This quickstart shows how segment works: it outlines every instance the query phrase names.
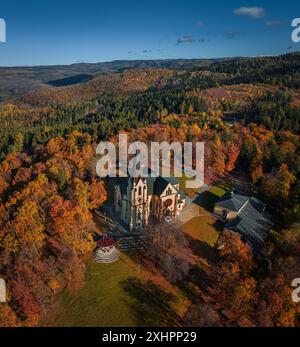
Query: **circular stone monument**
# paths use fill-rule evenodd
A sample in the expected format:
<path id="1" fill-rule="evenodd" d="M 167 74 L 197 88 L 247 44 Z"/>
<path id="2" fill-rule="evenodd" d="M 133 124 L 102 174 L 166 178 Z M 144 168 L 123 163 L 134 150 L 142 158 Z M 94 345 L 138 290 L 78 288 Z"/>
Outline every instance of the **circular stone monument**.
<path id="1" fill-rule="evenodd" d="M 120 255 L 120 251 L 115 247 L 115 240 L 107 236 L 103 236 L 98 242 L 97 240 L 97 247 L 95 251 L 95 261 L 98 263 L 112 263 L 118 260 Z"/>

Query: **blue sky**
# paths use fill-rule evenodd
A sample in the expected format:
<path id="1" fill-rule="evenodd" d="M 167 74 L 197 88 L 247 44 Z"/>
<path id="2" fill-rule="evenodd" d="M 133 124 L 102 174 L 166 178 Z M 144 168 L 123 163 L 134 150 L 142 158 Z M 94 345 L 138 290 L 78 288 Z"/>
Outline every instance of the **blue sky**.
<path id="1" fill-rule="evenodd" d="M 11 0 L 0 3 L 0 18 L 5 19 L 7 27 L 7 43 L 0 43 L 0 66 L 63 64 L 69 64 L 79 62 L 94 62 L 127 59 L 209 58 L 214 57 L 272 55 L 284 53 L 295 50 L 300 50 L 300 44 L 295 44 L 291 41 L 292 19 L 300 16 L 300 1 L 272 0 L 243 1 L 237 0 L 211 0 L 207 1 L 195 0 L 81 0 L 32 0 L 22 1 Z"/>

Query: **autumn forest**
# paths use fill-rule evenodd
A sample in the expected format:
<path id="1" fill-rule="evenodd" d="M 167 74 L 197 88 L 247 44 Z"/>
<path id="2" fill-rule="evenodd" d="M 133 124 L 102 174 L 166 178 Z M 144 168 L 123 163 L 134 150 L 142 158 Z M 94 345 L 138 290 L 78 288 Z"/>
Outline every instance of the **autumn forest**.
<path id="1" fill-rule="evenodd" d="M 175 295 L 174 304 L 168 295 L 165 300 L 171 305 L 174 315 L 155 322 L 140 321 L 139 325 L 186 326 L 239 326 L 294 327 L 300 325 L 300 306 L 291 300 L 293 279 L 299 278 L 300 252 L 300 53 L 293 53 L 282 56 L 257 58 L 241 58 L 202 63 L 191 60 L 182 65 L 174 61 L 170 66 L 153 66 L 121 68 L 117 71 L 96 74 L 87 80 L 60 86 L 50 86 L 2 97 L 0 105 L 0 275 L 6 281 L 8 301 L 0 305 L 0 326 L 40 326 L 54 303 L 64 293 L 75 293 L 85 286 L 87 269 L 95 247 L 95 233 L 99 233 L 95 212 L 110 201 L 108 184 L 95 175 L 95 152 L 97 144 L 103 140 L 115 141 L 120 132 L 127 133 L 132 141 L 205 142 L 205 184 L 231 191 L 234 179 L 247 186 L 247 192 L 265 203 L 276 221 L 261 250 L 255 253 L 236 233 L 214 227 L 219 232 L 212 246 L 197 239 L 196 230 L 193 226 L 156 226 L 145 231 L 146 250 L 143 256 L 140 284 L 132 279 L 121 287 L 128 293 L 135 286 L 148 286 L 148 290 L 161 290 Z M 132 254 L 129 259 L 134 263 L 140 262 L 140 255 Z M 204 206 L 202 214 L 209 212 L 210 206 Z"/>

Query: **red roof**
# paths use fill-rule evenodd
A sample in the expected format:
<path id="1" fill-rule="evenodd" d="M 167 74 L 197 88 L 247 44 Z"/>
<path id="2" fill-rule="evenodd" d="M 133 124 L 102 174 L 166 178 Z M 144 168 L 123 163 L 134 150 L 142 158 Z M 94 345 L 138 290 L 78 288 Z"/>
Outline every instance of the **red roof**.
<path id="1" fill-rule="evenodd" d="M 103 236 L 102 239 L 98 240 L 97 242 L 97 246 L 101 248 L 105 247 L 109 247 L 114 245 L 115 243 L 114 239 L 107 236 Z"/>

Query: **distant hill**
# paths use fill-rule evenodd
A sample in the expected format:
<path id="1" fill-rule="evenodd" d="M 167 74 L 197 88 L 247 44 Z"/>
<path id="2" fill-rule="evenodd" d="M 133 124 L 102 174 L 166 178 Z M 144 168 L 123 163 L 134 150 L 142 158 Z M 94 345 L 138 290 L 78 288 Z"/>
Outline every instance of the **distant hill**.
<path id="1" fill-rule="evenodd" d="M 147 69 L 190 70 L 207 70 L 213 73 L 222 73 L 228 76 L 227 84 L 250 83 L 280 83 L 284 85 L 299 88 L 300 84 L 299 79 L 300 57 L 300 53 L 295 52 L 286 55 L 270 57 L 244 58 L 243 57 L 215 59 L 185 59 L 163 60 L 123 60 L 99 63 L 81 63 L 69 65 L 63 65 L 24 67 L 0 67 L 0 100 L 5 100 L 22 96 L 33 91 L 58 87 L 66 87 L 91 81 L 104 75 L 120 73 L 126 70 Z"/>
<path id="2" fill-rule="evenodd" d="M 45 83 L 47 84 L 54 87 L 61 87 L 86 82 L 92 79 L 95 76 L 88 74 L 78 74 L 80 75 L 75 75 L 73 76 L 55 80 L 49 81 Z"/>
<path id="3" fill-rule="evenodd" d="M 139 92 L 143 92 L 153 88 L 159 89 L 164 87 L 172 77 L 174 73 L 173 70 L 165 69 L 143 69 L 131 69 L 114 73 L 99 74 L 85 82 L 72 84 L 67 82 L 73 81 L 76 82 L 76 78 L 67 78 L 63 80 L 53 81 L 52 83 L 62 84 L 55 88 L 48 86 L 41 89 L 29 92 L 14 99 L 14 103 L 22 106 L 27 105 L 31 107 L 46 107 L 52 105 L 61 105 L 95 100 L 103 96 L 117 96 Z"/>
<path id="4" fill-rule="evenodd" d="M 117 61 L 98 63 L 81 63 L 69 65 L 63 65 L 24 67 L 0 67 L 0 100 L 3 100 L 20 96 L 30 91 L 51 86 L 53 87 L 64 86 L 85 82 L 100 74 L 104 74 L 120 72 L 127 69 L 148 68 L 157 68 L 180 69 L 199 68 L 204 67 L 217 62 L 224 62 L 231 59 L 195 59 L 187 60 L 183 59 L 169 60 L 155 60 Z"/>

